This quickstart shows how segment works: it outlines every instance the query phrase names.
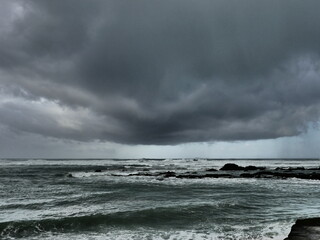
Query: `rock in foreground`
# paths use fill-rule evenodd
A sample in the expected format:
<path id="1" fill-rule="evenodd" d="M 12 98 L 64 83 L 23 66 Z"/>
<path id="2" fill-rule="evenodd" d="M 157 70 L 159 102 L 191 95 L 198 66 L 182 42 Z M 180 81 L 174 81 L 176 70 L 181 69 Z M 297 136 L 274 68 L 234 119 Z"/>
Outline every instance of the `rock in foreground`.
<path id="1" fill-rule="evenodd" d="M 297 220 L 295 224 L 292 226 L 291 231 L 288 236 L 285 240 L 319 240 L 320 238 L 320 218 L 312 218 L 310 219 L 301 219 Z"/>

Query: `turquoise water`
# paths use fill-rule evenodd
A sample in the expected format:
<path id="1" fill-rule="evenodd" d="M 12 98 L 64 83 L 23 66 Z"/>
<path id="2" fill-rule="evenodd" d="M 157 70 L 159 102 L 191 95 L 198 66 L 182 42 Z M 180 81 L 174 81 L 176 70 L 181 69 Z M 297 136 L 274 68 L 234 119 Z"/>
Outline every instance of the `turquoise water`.
<path id="1" fill-rule="evenodd" d="M 0 239 L 7 239 L 204 239 L 283 239 L 289 232 L 291 226 L 297 218 L 320 216 L 320 181 L 312 180 L 290 179 L 285 180 L 271 179 L 181 179 L 172 178 L 162 179 L 151 176 L 127 176 L 142 171 L 148 172 L 169 171 L 181 172 L 192 171 L 200 171 L 210 168 L 219 168 L 229 161 L 243 166 L 252 165 L 269 167 L 290 166 L 319 167 L 319 160 L 246 160 L 170 159 L 161 160 L 143 159 L 123 160 L 101 159 L 94 160 L 58 159 L 54 160 L 36 159 L 1 159 L 0 164 Z M 99 168 L 103 172 L 94 172 Z M 73 177 L 67 177 L 71 173 Z"/>

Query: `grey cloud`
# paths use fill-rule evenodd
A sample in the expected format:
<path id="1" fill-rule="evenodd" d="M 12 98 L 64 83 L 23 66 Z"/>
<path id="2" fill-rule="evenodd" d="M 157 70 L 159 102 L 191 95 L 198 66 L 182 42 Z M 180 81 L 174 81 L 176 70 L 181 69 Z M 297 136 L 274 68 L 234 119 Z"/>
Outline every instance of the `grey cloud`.
<path id="1" fill-rule="evenodd" d="M 293 0 L 275 1 L 249 0 L 239 1 L 233 0 L 197 1 L 193 0 L 155 1 L 143 0 L 133 1 L 31 0 L 23 1 L 15 0 L 15 4 L 24 7 L 23 15 L 5 25 L 6 31 L 0 38 L 0 79 L 5 92 L 16 95 L 18 91 L 11 89 L 21 89 L 24 99 L 46 99 L 57 102 L 63 107 L 89 110 L 93 117 L 82 121 L 83 129 L 69 132 L 53 122 L 53 129 L 40 123 L 30 124 L 31 117 L 24 117 L 24 122 L 11 121 L 18 117 L 13 114 L 17 106 L 2 105 L 2 122 L 11 127 L 48 136 L 86 141 L 97 139 L 133 144 L 174 144 L 204 141 L 262 139 L 298 135 L 306 129 L 309 123 L 319 121 L 320 94 L 320 64 L 320 16 L 318 12 L 320 2 L 316 0 L 303 1 Z M 55 117 L 47 112 L 42 112 L 39 117 L 51 121 Z M 20 111 L 30 111 L 24 106 Z"/>

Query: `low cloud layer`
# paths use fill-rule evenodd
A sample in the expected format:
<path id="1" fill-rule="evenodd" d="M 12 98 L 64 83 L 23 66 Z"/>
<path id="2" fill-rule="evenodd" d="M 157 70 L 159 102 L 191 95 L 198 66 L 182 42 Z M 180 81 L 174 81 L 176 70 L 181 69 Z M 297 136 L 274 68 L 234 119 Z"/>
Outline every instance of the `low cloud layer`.
<path id="1" fill-rule="evenodd" d="M 84 141 L 102 140 L 128 144 L 175 144 L 193 142 L 267 139 L 298 135 L 311 124 L 319 121 L 320 111 L 320 16 L 318 12 L 320 5 L 318 0 L 301 1 L 295 0 L 246 0 L 242 1 L 208 0 L 199 1 L 191 0 L 156 1 L 144 0 L 133 1 L 73 0 L 2 0 L 0 11 L 0 124 L 15 131 L 29 132 L 51 137 Z"/>

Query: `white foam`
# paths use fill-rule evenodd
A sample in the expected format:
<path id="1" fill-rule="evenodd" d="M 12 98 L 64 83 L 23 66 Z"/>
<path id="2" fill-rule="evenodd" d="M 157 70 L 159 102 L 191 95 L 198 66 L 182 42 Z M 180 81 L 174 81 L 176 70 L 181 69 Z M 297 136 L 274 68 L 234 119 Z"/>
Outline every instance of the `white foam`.
<path id="1" fill-rule="evenodd" d="M 59 240 L 71 239 L 69 240 L 88 240 L 86 239 L 98 240 L 165 240 L 232 240 L 282 240 L 289 234 L 288 227 L 280 226 L 268 226 L 265 231 L 263 231 L 261 235 L 257 236 L 250 236 L 250 234 L 245 234 L 242 229 L 237 229 L 237 232 L 222 234 L 224 233 L 217 233 L 213 232 L 192 230 L 180 231 L 166 231 L 160 230 L 158 231 L 150 229 L 128 230 L 111 230 L 107 232 L 103 232 L 69 233 L 63 233 L 59 234 L 53 233 L 45 233 L 41 235 L 37 238 L 25 238 L 28 239 Z"/>

